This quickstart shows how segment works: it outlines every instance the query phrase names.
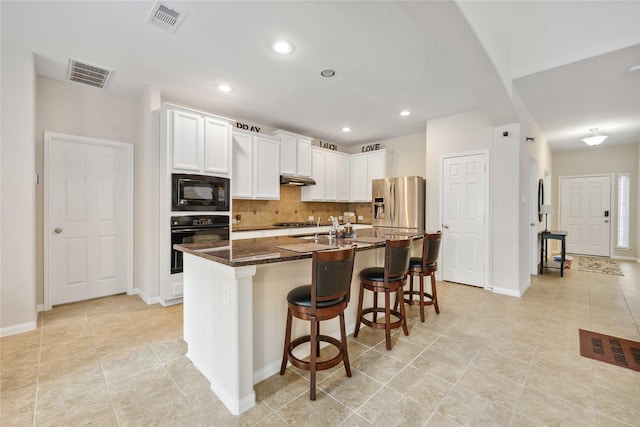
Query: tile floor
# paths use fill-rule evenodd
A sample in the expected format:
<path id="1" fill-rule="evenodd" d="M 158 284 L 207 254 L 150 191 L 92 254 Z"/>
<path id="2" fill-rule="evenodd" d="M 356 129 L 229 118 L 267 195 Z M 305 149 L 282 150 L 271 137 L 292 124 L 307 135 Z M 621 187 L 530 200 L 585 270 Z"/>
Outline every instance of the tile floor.
<path id="1" fill-rule="evenodd" d="M 116 296 L 57 307 L 40 315 L 38 330 L 1 339 L 1 389 L 0 426 L 94 425 L 101 426 L 158 425 L 182 426 L 215 425 L 306 426 L 310 425 L 377 426 L 543 426 L 640 426 L 640 373 L 579 356 L 578 327 L 640 341 L 640 263 L 618 262 L 626 276 L 620 277 L 569 270 L 563 279 L 554 272 L 532 278 L 532 285 L 523 298 L 513 298 L 462 285 L 439 283 L 441 315 L 430 309 L 425 323 L 420 323 L 415 308 L 410 309 L 410 336 L 395 333 L 393 351 L 385 350 L 383 333 L 364 327 L 358 339 L 349 338 L 353 377 L 347 379 L 341 366 L 319 374 L 318 397 L 315 402 L 308 401 L 308 374 L 289 367 L 285 376 L 276 375 L 256 385 L 257 406 L 240 416 L 232 416 L 208 388 L 208 384 L 185 356 L 186 346 L 182 339 L 182 307 L 147 306 L 135 296 Z"/>

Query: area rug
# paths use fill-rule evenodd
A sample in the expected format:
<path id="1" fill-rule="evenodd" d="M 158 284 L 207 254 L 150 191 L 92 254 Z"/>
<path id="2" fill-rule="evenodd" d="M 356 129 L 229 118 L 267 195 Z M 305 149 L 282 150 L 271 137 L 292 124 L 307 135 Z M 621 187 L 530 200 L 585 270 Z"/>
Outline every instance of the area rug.
<path id="1" fill-rule="evenodd" d="M 611 275 L 624 276 L 624 275 L 618 266 L 615 261 L 609 258 L 600 257 L 582 256 L 578 256 L 578 270 L 583 271 L 592 272 Z"/>
<path id="2" fill-rule="evenodd" d="M 582 356 L 638 371 L 640 371 L 640 342 L 637 342 L 585 330 L 579 329 L 580 347 L 580 353 Z"/>

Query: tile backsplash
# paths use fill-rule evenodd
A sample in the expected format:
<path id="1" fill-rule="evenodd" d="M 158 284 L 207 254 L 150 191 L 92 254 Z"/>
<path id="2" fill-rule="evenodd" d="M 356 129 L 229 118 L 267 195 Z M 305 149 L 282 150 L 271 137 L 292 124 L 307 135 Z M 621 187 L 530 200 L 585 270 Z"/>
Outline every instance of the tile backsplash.
<path id="1" fill-rule="evenodd" d="M 363 215 L 364 219 L 356 222 L 370 224 L 372 220 L 371 203 L 310 202 L 301 202 L 301 187 L 289 186 L 280 186 L 280 200 L 255 200 L 233 199 L 232 218 L 241 215 L 240 225 L 247 226 L 255 226 L 270 225 L 281 222 L 306 222 L 311 215 L 316 221 L 319 216 L 322 224 L 328 224 L 328 216 L 342 216 L 344 212 L 355 212 L 356 218 Z"/>

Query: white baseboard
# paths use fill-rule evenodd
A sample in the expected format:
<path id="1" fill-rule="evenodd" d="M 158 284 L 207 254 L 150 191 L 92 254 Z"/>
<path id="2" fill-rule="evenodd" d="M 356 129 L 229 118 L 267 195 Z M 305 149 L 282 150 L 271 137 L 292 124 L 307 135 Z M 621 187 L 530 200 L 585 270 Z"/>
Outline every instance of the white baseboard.
<path id="1" fill-rule="evenodd" d="M 16 325 L 0 328 L 0 337 L 3 337 L 17 334 L 31 331 L 37 329 L 37 321 L 31 321 L 33 322 L 28 322 Z"/>
<path id="2" fill-rule="evenodd" d="M 640 262 L 640 259 L 634 257 L 618 256 L 612 256 L 611 258 L 616 260 L 620 260 L 631 261 Z"/>
<path id="3" fill-rule="evenodd" d="M 525 291 L 519 291 L 511 289 L 495 287 L 495 285 L 492 290 L 493 293 L 515 297 L 521 297 L 524 292 Z"/>
<path id="4" fill-rule="evenodd" d="M 143 301 L 149 305 L 162 303 L 160 297 L 148 297 L 143 291 L 138 288 L 134 288 L 133 290 L 133 294 L 135 294 L 139 296 Z"/>

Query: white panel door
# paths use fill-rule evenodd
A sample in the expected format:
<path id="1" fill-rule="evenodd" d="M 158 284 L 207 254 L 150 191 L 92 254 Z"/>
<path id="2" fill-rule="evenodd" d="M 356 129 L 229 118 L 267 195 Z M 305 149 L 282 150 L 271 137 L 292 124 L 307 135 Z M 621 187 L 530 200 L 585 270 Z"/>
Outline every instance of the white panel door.
<path id="1" fill-rule="evenodd" d="M 45 133 L 46 178 L 45 201 L 46 283 L 49 305 L 60 304 L 126 292 L 129 276 L 131 250 L 130 221 L 132 213 L 131 193 L 132 177 L 132 149 L 125 144 L 120 146 L 102 145 L 97 140 L 66 135 Z"/>
<path id="2" fill-rule="evenodd" d="M 599 256 L 609 256 L 610 243 L 611 193 L 611 176 L 593 176 L 589 177 L 560 178 L 560 229 L 568 232 L 566 246 L 566 251 L 570 253 Z"/>
<path id="3" fill-rule="evenodd" d="M 485 286 L 486 253 L 487 253 L 485 216 L 485 193 L 486 189 L 485 154 L 480 154 L 448 158 L 443 159 L 442 172 L 442 190 L 443 200 L 442 209 L 443 227 L 441 267 L 443 280 L 483 287 Z"/>

